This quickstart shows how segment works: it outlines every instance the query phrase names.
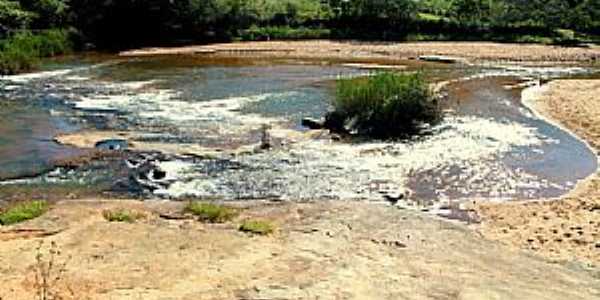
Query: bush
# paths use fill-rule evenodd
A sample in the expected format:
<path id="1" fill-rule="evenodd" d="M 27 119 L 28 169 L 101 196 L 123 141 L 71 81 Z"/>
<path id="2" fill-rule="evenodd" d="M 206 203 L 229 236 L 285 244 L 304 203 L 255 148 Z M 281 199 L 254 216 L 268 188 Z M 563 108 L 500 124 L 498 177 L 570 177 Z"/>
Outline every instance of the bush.
<path id="1" fill-rule="evenodd" d="M 103 212 L 103 216 L 107 221 L 112 222 L 120 222 L 133 223 L 142 218 L 146 216 L 143 213 L 132 210 L 122 209 L 117 209 L 115 210 L 106 210 Z"/>
<path id="2" fill-rule="evenodd" d="M 32 201 L 30 202 L 22 203 L 14 206 L 1 213 L 0 214 L 0 225 L 9 225 L 19 223 L 28 220 L 36 218 L 42 215 L 47 209 L 47 203 L 44 201 Z"/>
<path id="3" fill-rule="evenodd" d="M 214 223 L 223 223 L 228 221 L 234 218 L 237 214 L 235 210 L 231 208 L 219 205 L 208 203 L 195 202 L 191 202 L 186 206 L 185 211 L 194 215 L 198 217 L 201 221 L 205 222 Z"/>
<path id="4" fill-rule="evenodd" d="M 366 78 L 350 79 L 340 79 L 337 83 L 337 90 L 334 105 L 335 110 L 327 116 L 326 126 L 335 131 L 343 131 L 348 130 L 357 134 L 378 138 L 406 138 L 420 132 L 424 124 L 432 124 L 440 120 L 441 115 L 437 102 L 430 91 L 429 86 L 420 74 L 403 74 L 384 72 Z"/>
<path id="5" fill-rule="evenodd" d="M 26 31 L 18 33 L 5 40 L 0 42 L 0 74 L 11 74 L 32 69 L 39 63 L 40 58 L 63 54 L 69 52 L 71 48 L 71 44 L 69 39 L 69 35 L 66 31 L 60 30 L 47 30 L 36 34 Z"/>
<path id="6" fill-rule="evenodd" d="M 312 28 L 304 27 L 294 28 L 287 26 L 276 26 L 262 27 L 252 26 L 251 28 L 241 32 L 240 37 L 241 39 L 246 41 L 267 40 L 288 40 L 311 39 L 319 39 L 328 38 L 330 35 L 330 30 L 321 28 Z"/>
<path id="7" fill-rule="evenodd" d="M 275 226 L 271 223 L 267 221 L 261 220 L 246 220 L 240 225 L 239 230 L 243 232 L 261 235 L 267 235 L 272 234 L 275 230 Z"/>

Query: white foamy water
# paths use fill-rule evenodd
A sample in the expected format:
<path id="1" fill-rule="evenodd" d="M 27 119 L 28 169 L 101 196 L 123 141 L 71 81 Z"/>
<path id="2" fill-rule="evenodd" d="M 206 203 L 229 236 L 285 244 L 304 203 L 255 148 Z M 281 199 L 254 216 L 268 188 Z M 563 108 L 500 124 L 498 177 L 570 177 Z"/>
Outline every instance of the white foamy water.
<path id="1" fill-rule="evenodd" d="M 13 75 L 4 76 L 0 76 L 0 80 L 2 80 L 21 84 L 36 80 L 52 78 L 57 77 L 63 77 L 69 74 L 103 67 L 113 65 L 119 63 L 116 61 L 111 61 L 87 66 L 62 69 L 47 71 L 28 73 Z M 66 78 L 67 80 L 80 81 L 88 78 L 75 75 Z"/>
<path id="2" fill-rule="evenodd" d="M 411 174 L 453 166 L 464 168 L 461 173 L 465 184 L 475 186 L 483 178 L 502 176 L 506 177 L 495 186 L 488 184 L 481 188 L 488 192 L 492 188 L 492 194 L 505 195 L 529 184 L 535 179 L 518 172 L 508 173 L 498 165 L 490 162 L 499 156 L 518 147 L 525 147 L 551 142 L 538 135 L 535 129 L 526 127 L 516 123 L 504 123 L 473 117 L 451 117 L 434 129 L 438 133 L 422 141 L 410 143 L 369 143 L 356 145 L 320 140 L 308 140 L 293 144 L 289 148 L 239 157 L 234 160 L 248 167 L 234 170 L 226 170 L 218 174 L 201 173 L 200 168 L 188 163 L 180 163 L 178 168 L 168 167 L 178 181 L 167 188 L 157 191 L 159 195 L 177 197 L 188 195 L 203 197 L 219 195 L 228 198 L 245 198 L 280 197 L 284 199 L 306 199 L 329 198 L 356 199 L 380 199 L 382 193 L 396 194 L 404 190 Z"/>

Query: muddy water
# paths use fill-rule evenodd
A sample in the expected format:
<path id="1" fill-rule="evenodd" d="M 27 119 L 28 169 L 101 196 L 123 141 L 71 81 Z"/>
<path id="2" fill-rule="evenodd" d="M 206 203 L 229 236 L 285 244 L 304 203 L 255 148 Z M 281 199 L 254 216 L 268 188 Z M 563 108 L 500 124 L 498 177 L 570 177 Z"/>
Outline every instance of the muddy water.
<path id="1" fill-rule="evenodd" d="M 198 146 L 211 152 L 210 159 L 187 155 L 183 149 L 178 155 L 162 156 L 151 155 L 146 158 L 152 167 L 139 171 L 136 179 L 150 187 L 148 197 L 177 197 L 190 196 L 231 199 L 270 198 L 289 200 L 312 199 L 379 199 L 396 196 L 410 189 L 414 199 L 432 201 L 443 199 L 457 200 L 473 196 L 492 199 L 530 198 L 564 194 L 578 181 L 596 170 L 596 158 L 582 142 L 532 115 L 520 102 L 520 90 L 506 87 L 520 81 L 514 76 L 563 76 L 580 70 L 452 68 L 444 65 L 409 63 L 408 70 L 426 69 L 433 79 L 492 73 L 503 77 L 469 80 L 449 86 L 449 99 L 454 109 L 426 138 L 402 142 L 339 143 L 326 137 L 310 135 L 299 124 L 302 117 L 320 117 L 329 109 L 333 91 L 333 80 L 341 76 L 359 76 L 368 73 L 363 69 L 336 64 L 295 61 L 275 61 L 209 60 L 201 58 L 151 58 L 126 60 L 114 58 L 99 64 L 80 63 L 63 71 L 9 78 L 0 81 L 4 96 L 18 100 L 52 98 L 51 104 L 41 107 L 82 128 L 135 131 L 134 143 L 152 143 L 159 150 L 166 145 L 181 147 Z M 19 167 L 41 160 L 35 156 L 19 155 L 11 146 L 17 140 L 26 140 L 35 135 L 24 130 L 11 135 L 13 142 L 4 142 L 5 161 Z M 248 151 L 235 155 L 228 154 L 240 147 L 255 148 L 265 134 L 263 128 L 268 128 L 274 147 L 268 151 Z M 47 153 L 69 153 L 64 149 L 48 149 Z M 54 123 L 57 119 L 46 114 L 43 122 Z M 8 121 L 20 115 L 4 111 Z M 24 143 L 22 149 L 33 149 L 32 143 Z"/>

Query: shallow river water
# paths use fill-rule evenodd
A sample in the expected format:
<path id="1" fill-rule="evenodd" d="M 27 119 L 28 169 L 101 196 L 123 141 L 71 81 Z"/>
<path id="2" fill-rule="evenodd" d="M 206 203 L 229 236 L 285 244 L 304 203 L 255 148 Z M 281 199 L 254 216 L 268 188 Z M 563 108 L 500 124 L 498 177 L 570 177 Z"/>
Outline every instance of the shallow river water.
<path id="1" fill-rule="evenodd" d="M 134 143 L 150 143 L 182 149 L 192 145 L 206 149 L 211 155 L 189 155 L 186 151 L 164 156 L 140 154 L 154 167 L 131 175 L 148 187 L 147 197 L 202 197 L 228 199 L 266 198 L 288 200 L 321 199 L 364 199 L 375 200 L 410 193 L 410 198 L 432 204 L 445 200 L 459 200 L 473 197 L 496 200 L 509 199 L 526 199 L 562 195 L 597 169 L 597 158 L 582 141 L 538 118 L 521 103 L 521 88 L 515 85 L 542 77 L 562 77 L 591 71 L 579 68 L 451 67 L 444 65 L 409 63 L 408 69 L 423 69 L 429 77 L 439 79 L 471 78 L 449 84 L 446 89 L 449 110 L 442 123 L 433 128 L 431 135 L 411 141 L 397 142 L 341 142 L 309 132 L 299 125 L 303 117 L 322 117 L 329 109 L 336 78 L 366 75 L 368 71 L 347 65 L 294 61 L 255 61 L 170 58 L 120 59 L 112 58 L 99 63 L 76 60 L 55 63 L 49 71 L 0 79 L 0 98 L 11 105 L 1 106 L 0 136 L 0 178 L 30 175 L 31 170 L 43 170 L 54 158 L 75 154 L 77 150 L 51 142 L 52 135 L 79 129 L 116 130 L 136 133 Z M 267 151 L 235 151 L 255 148 L 267 130 L 275 146 Z M 51 175 L 42 175 L 31 180 L 53 183 Z M 61 180 L 71 180 L 69 176 L 61 176 Z"/>

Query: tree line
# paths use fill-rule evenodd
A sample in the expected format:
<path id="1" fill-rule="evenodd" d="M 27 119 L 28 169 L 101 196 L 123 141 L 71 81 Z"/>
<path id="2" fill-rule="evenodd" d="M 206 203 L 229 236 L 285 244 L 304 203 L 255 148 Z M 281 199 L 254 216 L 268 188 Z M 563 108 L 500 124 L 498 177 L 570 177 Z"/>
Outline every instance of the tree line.
<path id="1" fill-rule="evenodd" d="M 69 31 L 79 45 L 92 44 L 102 48 L 129 47 L 148 45 L 219 41 L 241 38 L 254 39 L 269 38 L 273 34 L 278 38 L 328 37 L 401 40 L 406 39 L 490 39 L 503 36 L 544 35 L 553 35 L 556 30 L 563 29 L 590 34 L 600 34 L 600 1 L 596 0 L 102 0 L 0 0 L 0 38 L 25 30 L 37 31 L 52 28 L 58 28 Z"/>

